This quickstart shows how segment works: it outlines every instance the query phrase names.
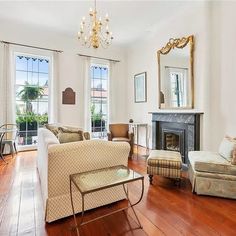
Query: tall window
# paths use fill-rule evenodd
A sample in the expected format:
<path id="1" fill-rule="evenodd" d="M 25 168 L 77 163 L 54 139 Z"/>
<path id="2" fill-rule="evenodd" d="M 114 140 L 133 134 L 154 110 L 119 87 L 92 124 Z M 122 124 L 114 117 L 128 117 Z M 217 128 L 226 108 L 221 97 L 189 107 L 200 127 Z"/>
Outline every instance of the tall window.
<path id="1" fill-rule="evenodd" d="M 27 56 L 25 55 L 17 54 L 15 57 L 15 77 L 16 111 L 16 122 L 18 126 L 19 130 L 19 134 L 18 145 L 28 145 L 37 144 L 37 138 L 38 128 L 42 126 L 48 122 L 48 94 L 49 86 L 48 88 L 49 76 L 49 59 L 47 58 Z"/>
<path id="2" fill-rule="evenodd" d="M 108 113 L 108 73 L 108 67 L 103 65 L 91 65 L 90 69 L 91 75 L 91 119 L 92 137 L 95 138 L 105 138 L 107 135 Z"/>

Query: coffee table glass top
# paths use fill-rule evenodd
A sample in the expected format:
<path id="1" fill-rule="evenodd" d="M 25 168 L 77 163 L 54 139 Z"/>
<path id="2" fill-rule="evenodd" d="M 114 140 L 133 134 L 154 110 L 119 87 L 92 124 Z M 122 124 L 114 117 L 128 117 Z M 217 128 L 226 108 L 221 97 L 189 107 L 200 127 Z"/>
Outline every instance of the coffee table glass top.
<path id="1" fill-rule="evenodd" d="M 82 194 L 96 191 L 104 189 L 110 187 L 134 181 L 139 179 L 143 179 L 144 177 L 140 174 L 122 165 L 111 167 L 90 171 L 76 174 L 74 174 L 70 175 L 71 180 Z"/>

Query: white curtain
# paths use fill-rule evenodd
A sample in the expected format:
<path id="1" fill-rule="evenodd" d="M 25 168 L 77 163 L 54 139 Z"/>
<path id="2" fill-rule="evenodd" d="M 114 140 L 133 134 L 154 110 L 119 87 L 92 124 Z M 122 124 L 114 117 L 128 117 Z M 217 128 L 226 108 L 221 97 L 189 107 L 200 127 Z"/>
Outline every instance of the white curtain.
<path id="1" fill-rule="evenodd" d="M 83 70 L 84 80 L 84 130 L 89 131 L 91 131 L 91 111 L 90 107 L 91 101 L 91 87 L 90 70 L 90 66 L 91 62 L 90 58 L 86 57 L 82 57 Z"/>
<path id="2" fill-rule="evenodd" d="M 118 122 L 119 118 L 119 111 L 116 110 L 117 105 L 117 101 L 116 97 L 119 96 L 120 96 L 117 92 L 117 88 L 120 74 L 118 70 L 117 63 L 112 61 L 110 61 L 109 64 L 109 97 L 108 101 L 109 113 L 109 123 L 113 123 Z"/>
<path id="3" fill-rule="evenodd" d="M 10 45 L 5 43 L 0 43 L 0 125 L 7 123 L 15 123 L 15 99 L 14 86 L 13 67 L 14 63 L 13 58 L 14 58 L 13 51 Z"/>
<path id="4" fill-rule="evenodd" d="M 52 58 L 52 62 L 51 66 L 52 66 L 51 72 L 50 89 L 49 110 L 49 123 L 58 123 L 59 121 L 59 104 L 60 100 L 59 85 L 59 52 L 53 52 Z"/>

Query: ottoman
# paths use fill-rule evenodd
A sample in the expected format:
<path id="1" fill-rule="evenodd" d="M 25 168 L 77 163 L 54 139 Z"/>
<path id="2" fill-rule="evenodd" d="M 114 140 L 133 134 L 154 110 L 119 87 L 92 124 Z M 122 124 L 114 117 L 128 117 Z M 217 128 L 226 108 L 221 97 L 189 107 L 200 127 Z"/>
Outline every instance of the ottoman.
<path id="1" fill-rule="evenodd" d="M 147 174 L 148 172 L 150 184 L 152 184 L 153 179 L 153 175 L 158 175 L 178 180 L 180 184 L 181 175 L 182 161 L 181 155 L 179 152 L 163 150 L 152 150 L 147 160 Z"/>

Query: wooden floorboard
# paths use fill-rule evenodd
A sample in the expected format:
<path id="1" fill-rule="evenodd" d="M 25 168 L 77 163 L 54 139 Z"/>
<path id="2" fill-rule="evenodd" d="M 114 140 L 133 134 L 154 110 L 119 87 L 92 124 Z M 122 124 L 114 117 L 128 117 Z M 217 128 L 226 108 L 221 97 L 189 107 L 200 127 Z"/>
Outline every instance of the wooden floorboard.
<path id="1" fill-rule="evenodd" d="M 115 235 L 136 236 L 161 236 L 165 235 L 170 236 L 186 235 L 203 236 L 236 236 L 236 201 L 228 199 L 206 196 L 199 196 L 191 192 L 191 185 L 185 173 L 180 187 L 176 186 L 171 180 L 157 176 L 154 177 L 154 185 L 149 185 L 148 178 L 146 174 L 146 159 L 142 155 L 147 153 L 144 148 L 135 148 L 135 153 L 133 157 L 129 162 L 129 166 L 135 170 L 145 175 L 145 187 L 143 200 L 135 207 L 138 216 L 143 226 L 143 229 L 139 229 L 132 211 L 120 212 L 116 214 L 91 223 L 82 227 L 80 232 L 82 236 L 111 236 Z M 72 236 L 77 234 L 73 228 L 74 224 L 72 217 L 68 217 L 49 224 L 44 222 L 44 216 L 43 205 L 41 195 L 40 184 L 36 167 L 36 152 L 21 152 L 15 157 L 7 156 L 8 165 L 0 161 L 0 236 L 16 235 L 55 236 Z M 127 205 L 126 201 L 113 204 L 86 212 L 86 219 L 91 219 L 95 217 Z M 136 182 L 129 185 L 129 193 L 133 202 L 138 199 L 141 189 L 140 183 Z"/>

